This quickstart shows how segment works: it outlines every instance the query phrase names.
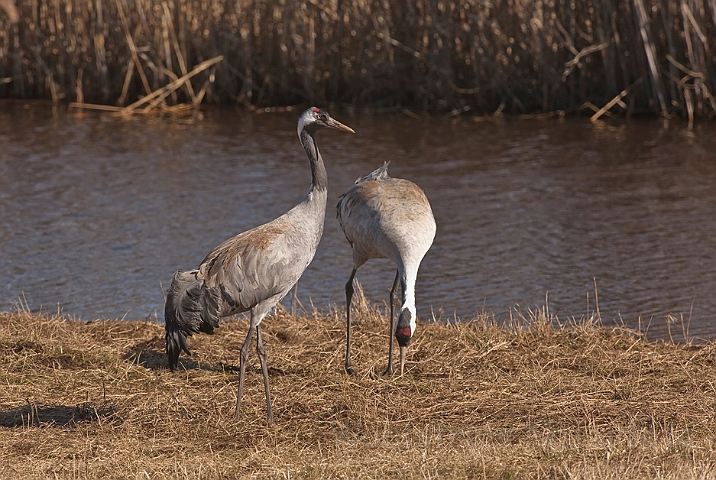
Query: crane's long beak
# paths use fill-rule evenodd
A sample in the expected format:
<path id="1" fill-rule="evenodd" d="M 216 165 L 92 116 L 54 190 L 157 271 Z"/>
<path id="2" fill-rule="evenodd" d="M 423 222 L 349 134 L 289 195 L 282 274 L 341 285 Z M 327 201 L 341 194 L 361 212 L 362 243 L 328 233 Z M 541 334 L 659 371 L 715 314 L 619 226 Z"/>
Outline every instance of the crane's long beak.
<path id="1" fill-rule="evenodd" d="M 407 350 L 407 346 L 400 346 L 400 375 L 402 376 L 404 372 L 405 359 L 405 355 Z"/>
<path id="2" fill-rule="evenodd" d="M 355 131 L 351 128 L 337 121 L 332 118 L 329 118 L 328 125 L 329 127 L 344 131 L 350 132 L 351 133 L 355 133 Z"/>

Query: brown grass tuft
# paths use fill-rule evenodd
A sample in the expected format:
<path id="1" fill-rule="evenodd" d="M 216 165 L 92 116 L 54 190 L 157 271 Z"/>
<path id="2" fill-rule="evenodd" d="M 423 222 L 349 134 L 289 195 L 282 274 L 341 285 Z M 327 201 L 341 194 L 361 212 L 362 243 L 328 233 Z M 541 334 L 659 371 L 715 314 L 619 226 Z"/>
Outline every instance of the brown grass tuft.
<path id="1" fill-rule="evenodd" d="M 228 477 L 295 478 L 716 478 L 716 390 L 714 386 L 714 343 L 697 346 L 649 341 L 632 330 L 603 328 L 588 319 L 561 326 L 541 311 L 508 327 L 498 326 L 486 316 L 454 324 L 421 324 L 411 345 L 404 377 L 381 377 L 386 362 L 387 319 L 367 303 L 357 310 L 353 351 L 355 377 L 343 373 L 344 325 L 341 314 L 292 316 L 281 310 L 264 322 L 264 340 L 268 352 L 276 425 L 267 428 L 262 380 L 255 353 L 251 352 L 241 422 L 232 423 L 237 383 L 234 369 L 247 324 L 244 320 L 226 321 L 214 336 L 195 336 L 189 340 L 194 357 L 181 357 L 181 372 L 172 374 L 165 367 L 163 325 L 137 321 L 99 321 L 83 323 L 21 312 L 0 314 L 0 478 L 224 478 Z"/>

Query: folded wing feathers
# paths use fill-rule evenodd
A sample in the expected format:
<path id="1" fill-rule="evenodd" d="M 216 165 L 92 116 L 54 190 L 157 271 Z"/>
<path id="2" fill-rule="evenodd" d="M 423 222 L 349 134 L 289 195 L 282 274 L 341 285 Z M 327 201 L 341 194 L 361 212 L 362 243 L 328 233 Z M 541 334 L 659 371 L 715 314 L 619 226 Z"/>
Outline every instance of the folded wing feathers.
<path id="1" fill-rule="evenodd" d="M 195 333 L 203 332 L 211 334 L 214 328 L 218 327 L 220 306 L 222 299 L 222 290 L 217 288 L 207 288 L 202 280 L 197 278 L 198 270 L 185 271 L 179 270 L 175 274 L 168 292 L 165 310 L 165 321 L 167 325 L 167 330 L 179 330 L 189 336 Z"/>
<path id="2" fill-rule="evenodd" d="M 348 211 L 344 212 L 350 214 L 352 204 L 351 203 L 362 200 L 351 198 L 358 185 L 370 181 L 382 181 L 390 179 L 388 172 L 389 161 L 385 161 L 383 165 L 367 175 L 356 180 L 352 186 L 343 194 L 339 198 L 336 209 L 337 218 L 342 228 L 344 227 L 343 220 L 344 208 Z M 348 239 L 351 244 L 352 244 L 352 240 Z"/>
<path id="3" fill-rule="evenodd" d="M 263 301 L 289 290 L 302 273 L 310 259 L 304 262 L 301 255 L 291 255 L 286 242 L 290 241 L 285 228 L 275 224 L 267 224 L 235 237 L 220 245 L 204 259 L 198 270 L 178 271 L 175 275 L 167 297 L 165 316 L 168 329 L 177 328 L 189 335 L 200 332 L 212 333 L 223 316 L 244 312 Z"/>

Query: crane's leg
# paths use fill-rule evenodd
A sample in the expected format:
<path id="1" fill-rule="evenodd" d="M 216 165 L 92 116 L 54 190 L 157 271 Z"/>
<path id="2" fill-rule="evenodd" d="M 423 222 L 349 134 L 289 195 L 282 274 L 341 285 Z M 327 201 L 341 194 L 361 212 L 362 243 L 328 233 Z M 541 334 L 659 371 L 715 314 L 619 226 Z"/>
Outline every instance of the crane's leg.
<path id="1" fill-rule="evenodd" d="M 346 344 L 345 367 L 346 372 L 351 375 L 354 375 L 355 373 L 351 366 L 350 354 L 351 338 L 351 323 L 350 319 L 351 303 L 354 292 L 353 282 L 357 269 L 353 268 L 350 276 L 345 286 L 346 298 Z"/>
<path id="2" fill-rule="evenodd" d="M 298 282 L 296 282 L 296 283 L 292 289 L 291 288 L 290 298 L 291 312 L 291 316 L 296 316 L 296 309 L 298 301 L 297 294 L 298 286 Z"/>
<path id="3" fill-rule="evenodd" d="M 389 342 L 388 365 L 383 375 L 393 375 L 393 365 L 392 360 L 393 344 L 394 322 L 394 312 L 395 304 L 397 300 L 397 286 L 399 278 L 399 271 L 396 271 L 396 276 L 391 289 L 390 294 L 390 319 Z"/>
<path id="4" fill-rule="evenodd" d="M 240 407 L 241 403 L 245 376 L 246 364 L 248 357 L 248 352 L 254 328 L 254 318 L 252 314 L 250 326 L 244 343 L 240 352 L 240 372 L 239 385 L 237 395 L 237 400 L 234 421 L 238 421 L 240 417 Z"/>
<path id="5" fill-rule="evenodd" d="M 267 360 L 266 358 L 267 354 L 262 342 L 261 324 L 256 325 L 257 339 L 257 353 L 259 357 L 263 375 L 267 406 L 267 422 L 269 425 L 273 424 L 272 404 L 269 386 L 269 379 L 267 365 Z"/>

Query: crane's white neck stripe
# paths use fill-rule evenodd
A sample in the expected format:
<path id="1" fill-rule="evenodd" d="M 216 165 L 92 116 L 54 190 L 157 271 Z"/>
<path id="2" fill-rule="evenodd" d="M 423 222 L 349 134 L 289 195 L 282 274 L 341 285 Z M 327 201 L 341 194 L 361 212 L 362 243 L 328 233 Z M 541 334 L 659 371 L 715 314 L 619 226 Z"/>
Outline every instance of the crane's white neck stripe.
<path id="1" fill-rule="evenodd" d="M 403 304 L 401 310 L 409 310 L 411 313 L 410 324 L 411 334 L 415 332 L 417 316 L 415 302 L 415 285 L 417 278 L 417 268 L 406 267 L 405 269 L 403 282 L 404 282 L 405 289 L 403 297 Z"/>
<path id="2" fill-rule="evenodd" d="M 301 137 L 301 133 L 307 123 L 306 121 L 307 119 L 305 114 L 300 117 L 298 122 L 297 131 L 299 138 Z"/>

